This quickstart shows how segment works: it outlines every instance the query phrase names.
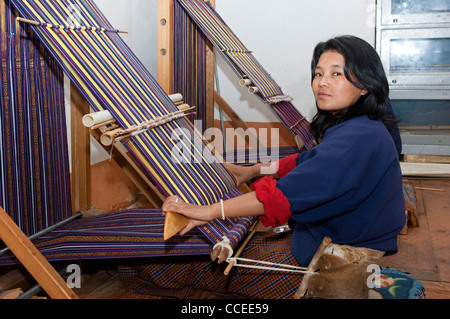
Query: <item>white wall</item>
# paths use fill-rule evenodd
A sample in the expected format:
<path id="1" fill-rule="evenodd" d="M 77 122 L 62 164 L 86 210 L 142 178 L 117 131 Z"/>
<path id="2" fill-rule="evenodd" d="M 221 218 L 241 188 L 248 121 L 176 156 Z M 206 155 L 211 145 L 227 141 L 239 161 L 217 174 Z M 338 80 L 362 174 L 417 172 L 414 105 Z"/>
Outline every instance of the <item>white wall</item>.
<path id="1" fill-rule="evenodd" d="M 314 46 L 320 41 L 326 40 L 336 35 L 351 34 L 358 36 L 375 46 L 375 17 L 376 11 L 375 0 L 320 0 L 314 1 L 290 0 L 216 0 L 216 9 L 234 32 L 281 87 L 284 93 L 294 98 L 293 104 L 308 118 L 313 118 L 316 109 L 310 86 L 310 63 Z M 228 70 L 224 62 L 219 61 L 220 73 L 219 82 L 221 93 L 227 101 L 245 121 L 265 122 L 277 120 L 257 98 L 249 95 L 245 89 L 238 86 L 235 75 Z"/>
<path id="2" fill-rule="evenodd" d="M 294 98 L 293 104 L 307 117 L 311 119 L 315 112 L 315 106 L 310 87 L 310 61 L 313 49 L 317 42 L 342 34 L 352 34 L 360 37 L 375 45 L 375 0 L 318 0 L 314 1 L 296 0 L 216 0 L 216 9 L 235 33 L 282 88 L 284 93 Z M 115 28 L 130 32 L 121 36 L 156 79 L 157 76 L 157 0 L 93 0 Z M 243 88 L 238 85 L 237 77 L 225 64 L 223 60 L 218 58 L 220 93 L 245 121 L 262 122 L 278 121 L 275 117 L 257 97 L 251 95 Z M 108 154 L 94 141 L 91 153 L 92 164 L 108 159 Z M 217 110 L 215 118 L 219 118 Z"/>

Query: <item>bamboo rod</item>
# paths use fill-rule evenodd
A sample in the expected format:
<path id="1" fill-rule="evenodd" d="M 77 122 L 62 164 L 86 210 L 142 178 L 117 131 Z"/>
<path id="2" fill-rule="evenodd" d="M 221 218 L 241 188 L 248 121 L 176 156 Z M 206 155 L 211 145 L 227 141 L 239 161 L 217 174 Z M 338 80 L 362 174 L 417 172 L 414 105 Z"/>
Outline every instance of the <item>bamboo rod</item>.
<path id="1" fill-rule="evenodd" d="M 22 22 L 37 26 L 41 26 L 43 24 L 37 21 L 32 20 L 19 17 L 16 18 L 16 19 L 21 22 Z M 69 26 L 55 25 L 49 24 L 47 25 L 59 28 L 63 27 L 67 27 Z M 128 33 L 128 31 L 118 30 L 115 32 L 120 33 Z M 114 30 L 108 30 L 107 31 L 111 32 Z M 95 28 L 100 29 L 102 28 L 97 28 L 97 27 Z"/>
<path id="2" fill-rule="evenodd" d="M 253 226 L 253 230 L 252 228 L 251 232 L 247 237 L 237 252 L 236 251 L 235 257 L 240 257 L 240 256 L 256 232 L 257 228 L 258 225 L 260 221 L 258 220 Z M 231 261 L 225 270 L 223 274 L 227 276 L 230 272 L 234 266 L 236 262 L 234 259 L 232 262 Z"/>

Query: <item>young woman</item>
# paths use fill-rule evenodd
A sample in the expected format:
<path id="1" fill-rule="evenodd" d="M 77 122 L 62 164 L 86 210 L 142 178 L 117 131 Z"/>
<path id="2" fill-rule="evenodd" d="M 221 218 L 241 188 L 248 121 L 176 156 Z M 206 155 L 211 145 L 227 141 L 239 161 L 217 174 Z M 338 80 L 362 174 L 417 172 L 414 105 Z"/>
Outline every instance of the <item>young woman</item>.
<path id="1" fill-rule="evenodd" d="M 265 226 L 279 226 L 289 222 L 293 231 L 291 251 L 301 265 L 307 265 L 325 236 L 330 236 L 335 243 L 375 249 L 393 253 L 397 251 L 397 236 L 405 224 L 405 207 L 402 189 L 402 177 L 396 147 L 388 130 L 385 116 L 388 97 L 388 83 L 380 60 L 376 52 L 367 42 L 353 36 L 343 36 L 318 44 L 315 49 L 312 61 L 312 87 L 318 111 L 310 126 L 319 144 L 314 149 L 278 161 L 277 176 L 265 176 L 252 185 L 253 192 L 224 202 L 224 212 L 227 217 L 258 215 Z M 162 210 L 177 212 L 188 217 L 191 221 L 182 234 L 197 226 L 222 216 L 220 204 L 200 207 L 179 201 L 176 196 L 167 199 Z M 228 165 L 230 172 L 235 175 L 239 185 L 260 175 L 261 165 L 242 167 Z"/>
<path id="2" fill-rule="evenodd" d="M 310 125 L 317 142 L 317 147 L 278 161 L 277 173 L 272 176 L 264 176 L 251 185 L 253 192 L 223 202 L 223 212 L 220 204 L 198 206 L 183 202 L 176 196 L 169 197 L 163 206 L 163 211 L 170 211 L 185 215 L 189 218 L 189 224 L 180 234 L 185 234 L 193 228 L 216 218 L 221 218 L 223 213 L 228 217 L 259 216 L 264 225 L 274 227 L 288 223 L 292 231 L 284 235 L 264 235 L 266 239 L 256 238 L 246 251 L 262 256 L 278 244 L 281 248 L 274 252 L 280 262 L 307 266 L 326 235 L 335 243 L 374 249 L 390 254 L 397 252 L 397 236 L 405 225 L 405 206 L 402 189 L 402 178 L 397 149 L 387 128 L 390 124 L 385 119 L 388 85 L 382 64 L 375 50 L 367 42 L 352 36 L 341 36 L 318 44 L 314 51 L 311 68 L 312 74 L 312 88 L 317 106 L 317 114 Z M 261 298 L 283 298 L 293 294 L 298 287 L 299 277 L 293 280 L 284 275 L 263 274 L 255 281 L 258 275 L 253 270 L 235 270 L 235 276 L 248 279 L 245 284 L 233 288 L 223 276 L 210 282 L 218 293 Z M 238 185 L 260 176 L 262 165 L 247 167 L 226 164 L 229 171 L 235 176 Z M 211 264 L 188 264 L 199 273 L 190 278 L 209 278 L 214 271 Z M 142 275 L 133 268 L 133 277 L 129 282 L 140 289 L 147 284 L 137 279 Z M 263 282 L 269 279 L 274 282 L 283 283 L 267 289 L 255 282 Z M 147 266 L 146 272 L 148 281 L 157 281 L 156 277 L 149 278 L 154 271 Z M 184 282 L 184 286 L 197 284 Z"/>

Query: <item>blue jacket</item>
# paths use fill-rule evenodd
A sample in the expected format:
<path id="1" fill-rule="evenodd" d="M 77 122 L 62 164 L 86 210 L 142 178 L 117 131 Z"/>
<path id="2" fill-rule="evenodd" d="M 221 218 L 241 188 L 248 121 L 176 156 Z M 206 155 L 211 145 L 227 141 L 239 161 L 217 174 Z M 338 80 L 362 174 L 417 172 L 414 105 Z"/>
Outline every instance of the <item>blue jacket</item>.
<path id="1" fill-rule="evenodd" d="M 387 129 L 381 121 L 374 121 L 365 116 L 360 116 L 328 129 L 319 145 L 312 149 L 299 154 L 296 168 L 277 182 L 277 186 L 290 202 L 292 214 L 290 224 L 293 229 L 291 251 L 302 266 L 307 266 L 325 236 L 329 236 L 334 243 L 370 248 L 385 251 L 389 254 L 397 252 L 397 236 L 405 224 L 405 206 L 402 187 L 402 176 L 396 147 Z"/>

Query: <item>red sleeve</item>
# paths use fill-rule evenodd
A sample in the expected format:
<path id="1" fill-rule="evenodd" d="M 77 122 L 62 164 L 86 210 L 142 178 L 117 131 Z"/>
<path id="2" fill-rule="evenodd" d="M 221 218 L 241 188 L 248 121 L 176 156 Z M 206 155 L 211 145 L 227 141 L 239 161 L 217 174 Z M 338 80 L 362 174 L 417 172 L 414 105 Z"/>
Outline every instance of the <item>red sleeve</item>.
<path id="1" fill-rule="evenodd" d="M 278 160 L 278 164 L 277 173 L 281 179 L 283 177 L 291 171 L 297 166 L 297 160 L 299 153 L 297 153 Z"/>
<path id="2" fill-rule="evenodd" d="M 275 227 L 285 225 L 288 221 L 291 215 L 290 207 L 290 203 L 281 191 L 277 188 L 276 181 L 271 175 L 260 179 L 252 184 L 251 188 L 256 194 L 258 200 L 264 205 L 265 215 L 261 216 L 260 219 L 264 226 L 268 226 Z"/>

